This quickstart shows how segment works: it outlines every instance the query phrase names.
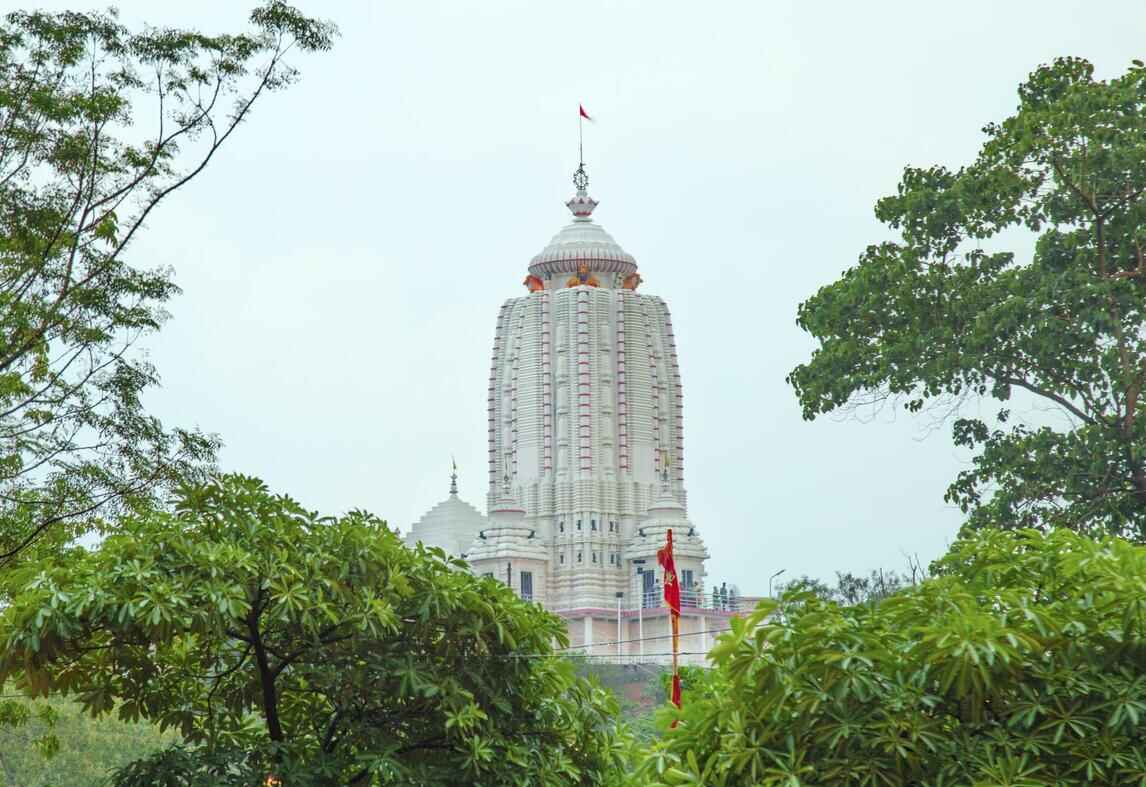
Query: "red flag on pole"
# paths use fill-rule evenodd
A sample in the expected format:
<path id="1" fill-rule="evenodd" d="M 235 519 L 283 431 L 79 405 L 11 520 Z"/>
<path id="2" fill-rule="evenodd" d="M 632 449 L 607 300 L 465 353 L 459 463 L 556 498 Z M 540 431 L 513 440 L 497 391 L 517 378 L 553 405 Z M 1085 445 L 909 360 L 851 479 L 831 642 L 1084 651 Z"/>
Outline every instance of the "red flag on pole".
<path id="1" fill-rule="evenodd" d="M 670 611 L 672 638 L 673 675 L 672 682 L 671 700 L 676 707 L 681 707 L 681 689 L 678 664 L 679 640 L 680 593 L 673 552 L 672 531 L 670 528 L 667 532 L 666 545 L 657 551 L 658 562 L 664 571 L 664 600 Z"/>
<path id="2" fill-rule="evenodd" d="M 666 545 L 657 552 L 658 562 L 664 570 L 664 599 L 668 607 L 672 610 L 673 614 L 679 616 L 680 612 L 680 590 L 676 572 L 673 551 L 672 532 L 670 528 L 667 533 Z"/>
<path id="3" fill-rule="evenodd" d="M 587 120 L 591 123 L 594 122 L 585 110 L 582 104 L 579 104 L 579 117 L 578 121 L 579 139 L 579 145 L 580 167 L 578 172 L 583 174 L 584 159 L 583 150 L 583 120 Z M 587 185 L 587 175 L 585 182 Z"/>

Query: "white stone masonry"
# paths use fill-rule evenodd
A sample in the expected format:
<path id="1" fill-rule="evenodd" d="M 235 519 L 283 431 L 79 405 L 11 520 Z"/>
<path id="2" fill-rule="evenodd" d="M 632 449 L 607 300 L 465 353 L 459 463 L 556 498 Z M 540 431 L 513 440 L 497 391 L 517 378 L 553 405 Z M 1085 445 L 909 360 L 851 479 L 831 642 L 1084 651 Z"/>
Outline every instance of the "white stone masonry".
<path id="1" fill-rule="evenodd" d="M 690 569 L 695 583 L 701 585 L 707 551 L 685 513 L 682 383 L 669 311 L 663 299 L 636 291 L 640 283 L 636 262 L 591 217 L 596 204 L 583 188 L 567 204 L 574 217 L 529 264 L 528 295 L 509 300 L 501 307 L 496 324 L 488 390 L 489 507 L 492 520 L 501 518 L 496 549 L 515 551 L 516 560 L 544 561 L 545 571 L 532 567 L 533 597 L 558 610 L 615 607 L 617 593 L 634 594 L 635 560 L 654 554 L 668 526 L 674 529 L 679 566 Z M 491 530 L 464 550 L 478 573 L 505 574 L 507 568 L 494 562 Z M 512 499 L 521 509 L 513 531 L 503 507 Z M 545 576 L 544 590 L 538 584 L 538 573 Z"/>

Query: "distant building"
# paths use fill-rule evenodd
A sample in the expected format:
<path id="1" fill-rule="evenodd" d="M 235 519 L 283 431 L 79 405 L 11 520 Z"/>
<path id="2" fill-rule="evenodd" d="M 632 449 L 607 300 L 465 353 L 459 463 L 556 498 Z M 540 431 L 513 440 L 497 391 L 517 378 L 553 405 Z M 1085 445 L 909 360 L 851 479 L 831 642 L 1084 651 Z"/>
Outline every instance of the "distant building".
<path id="1" fill-rule="evenodd" d="M 461 500 L 458 495 L 456 468 L 451 477 L 449 496 L 429 510 L 420 520 L 413 525 L 406 537 L 407 545 L 413 547 L 419 540 L 429 547 L 438 547 L 455 556 L 463 555 L 471 543 L 488 521 L 474 506 Z"/>
<path id="2" fill-rule="evenodd" d="M 667 611 L 663 606 L 656 554 L 671 527 L 683 602 L 681 649 L 687 663 L 700 663 L 716 632 L 727 629 L 732 605 L 715 600 L 706 586 L 706 547 L 687 515 L 684 481 L 683 390 L 669 310 L 662 298 L 638 292 L 641 281 L 636 262 L 592 217 L 597 204 L 589 195 L 583 166 L 573 175 L 577 193 L 566 204 L 574 217 L 530 263 L 525 283 L 529 294 L 505 301 L 497 318 L 488 389 L 488 520 L 457 497 L 455 474 L 449 497 L 415 523 L 407 541 L 436 545 L 467 558 L 474 573 L 490 575 L 567 619 L 571 645 L 591 655 L 664 661 L 670 649 Z"/>

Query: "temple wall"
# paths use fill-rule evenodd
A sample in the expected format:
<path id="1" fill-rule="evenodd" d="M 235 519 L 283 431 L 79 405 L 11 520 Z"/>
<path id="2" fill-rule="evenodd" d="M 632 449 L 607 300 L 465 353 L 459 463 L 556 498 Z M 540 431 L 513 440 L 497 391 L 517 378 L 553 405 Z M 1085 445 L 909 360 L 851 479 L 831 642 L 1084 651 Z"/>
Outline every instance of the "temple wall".
<path id="1" fill-rule="evenodd" d="M 565 618 L 570 640 L 570 651 L 584 653 L 596 659 L 615 660 L 621 663 L 637 662 L 671 664 L 671 625 L 667 609 L 648 609 L 640 618 L 631 609 L 622 612 L 622 643 L 618 653 L 616 615 L 615 610 L 598 609 L 581 615 L 573 615 Z M 693 614 L 685 610 L 680 619 L 680 651 L 679 664 L 696 666 L 709 666 L 706 655 L 714 644 L 717 636 L 730 629 L 730 615 L 717 613 Z M 643 650 L 641 640 L 643 630 Z"/>

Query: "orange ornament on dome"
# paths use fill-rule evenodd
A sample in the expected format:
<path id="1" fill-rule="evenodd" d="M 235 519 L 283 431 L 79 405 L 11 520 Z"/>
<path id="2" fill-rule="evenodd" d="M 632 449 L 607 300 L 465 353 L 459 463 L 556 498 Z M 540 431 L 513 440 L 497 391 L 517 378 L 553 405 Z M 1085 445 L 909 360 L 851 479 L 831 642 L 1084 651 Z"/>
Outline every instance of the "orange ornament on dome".
<path id="1" fill-rule="evenodd" d="M 582 262 L 578 264 L 577 272 L 577 276 L 569 278 L 566 283 L 566 287 L 573 287 L 583 285 L 594 287 L 599 287 L 599 281 L 594 277 L 590 275 L 588 263 Z"/>

